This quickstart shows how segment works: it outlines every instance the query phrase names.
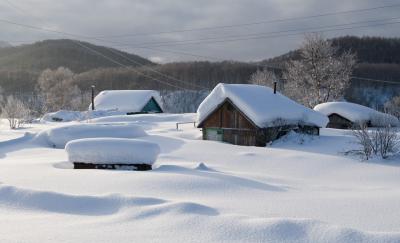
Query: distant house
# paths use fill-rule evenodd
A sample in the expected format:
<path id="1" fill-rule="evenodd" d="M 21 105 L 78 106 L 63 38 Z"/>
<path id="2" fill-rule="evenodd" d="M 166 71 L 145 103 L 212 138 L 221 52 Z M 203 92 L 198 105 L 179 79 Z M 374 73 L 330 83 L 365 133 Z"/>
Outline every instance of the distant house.
<path id="1" fill-rule="evenodd" d="M 158 92 L 153 90 L 106 90 L 101 92 L 95 97 L 94 101 L 95 109 L 98 110 L 116 110 L 128 114 L 158 113 L 162 113 L 163 111 L 161 104 L 161 100 L 160 96 Z"/>
<path id="2" fill-rule="evenodd" d="M 319 135 L 319 128 L 325 127 L 328 122 L 328 118 L 326 116 L 307 108 L 284 96 L 278 93 L 275 94 L 272 89 L 263 86 L 242 84 L 218 84 L 210 94 L 200 105 L 197 112 L 198 118 L 198 127 L 202 128 L 203 140 L 213 140 L 226 142 L 238 145 L 257 146 L 266 146 L 267 143 L 276 139 L 284 135 L 290 131 L 293 131 L 315 135 Z"/>
<path id="3" fill-rule="evenodd" d="M 386 124 L 393 126 L 398 126 L 399 122 L 397 118 L 393 116 L 377 111 L 368 107 L 353 103 L 347 102 L 328 102 L 317 105 L 313 109 L 325 115 L 329 118 L 328 128 L 347 129 L 351 129 L 356 125 L 364 124 L 370 127 L 380 127 Z"/>

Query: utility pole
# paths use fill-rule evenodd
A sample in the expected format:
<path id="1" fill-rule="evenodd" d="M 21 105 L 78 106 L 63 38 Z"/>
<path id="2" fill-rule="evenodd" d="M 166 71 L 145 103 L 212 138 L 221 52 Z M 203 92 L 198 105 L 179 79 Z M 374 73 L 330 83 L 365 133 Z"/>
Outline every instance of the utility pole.
<path id="1" fill-rule="evenodd" d="M 94 101 L 94 93 L 95 85 L 92 85 L 91 88 L 91 101 L 92 105 L 91 106 L 92 110 L 95 110 Z"/>

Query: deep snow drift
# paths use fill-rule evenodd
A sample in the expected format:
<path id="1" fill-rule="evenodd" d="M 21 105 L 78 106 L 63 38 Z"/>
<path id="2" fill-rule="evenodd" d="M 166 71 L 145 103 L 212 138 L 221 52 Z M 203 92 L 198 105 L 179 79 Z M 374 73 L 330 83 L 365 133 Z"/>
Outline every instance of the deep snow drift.
<path id="1" fill-rule="evenodd" d="M 200 141 L 201 132 L 190 124 L 182 125 L 177 131 L 174 123 L 194 118 L 195 114 L 169 115 L 168 114 L 109 117 L 110 123 L 103 121 L 88 124 L 113 127 L 137 125 L 146 130 L 147 135 L 139 139 L 158 144 L 160 152 L 151 172 L 128 171 L 73 170 L 66 151 L 45 146 L 33 133 L 47 134 L 46 130 L 55 129 L 57 124 L 33 124 L 24 129 L 13 131 L 6 130 L 6 123 L 0 131 L 0 242 L 175 242 L 400 242 L 400 162 L 397 157 L 387 161 L 374 161 L 364 162 L 344 156 L 342 152 L 356 147 L 351 132 L 332 129 L 322 129 L 320 137 L 297 136 L 294 132 L 267 148 L 237 146 L 213 141 Z M 66 123 L 65 125 L 85 125 L 88 123 Z"/>

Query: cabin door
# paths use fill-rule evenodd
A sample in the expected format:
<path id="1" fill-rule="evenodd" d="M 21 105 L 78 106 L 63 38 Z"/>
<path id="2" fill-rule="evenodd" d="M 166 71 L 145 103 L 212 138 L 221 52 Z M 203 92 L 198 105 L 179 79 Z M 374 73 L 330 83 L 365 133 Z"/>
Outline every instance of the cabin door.
<path id="1" fill-rule="evenodd" d="M 223 139 L 223 130 L 218 128 L 207 128 L 206 131 L 206 140 L 222 141 Z"/>

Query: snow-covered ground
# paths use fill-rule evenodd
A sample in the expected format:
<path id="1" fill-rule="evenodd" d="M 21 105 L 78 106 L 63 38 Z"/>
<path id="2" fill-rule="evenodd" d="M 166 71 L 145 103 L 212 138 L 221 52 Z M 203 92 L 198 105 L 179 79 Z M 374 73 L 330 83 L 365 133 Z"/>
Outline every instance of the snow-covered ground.
<path id="1" fill-rule="evenodd" d="M 324 128 L 320 137 L 314 138 L 291 135 L 266 148 L 238 146 L 210 141 L 202 141 L 200 131 L 191 124 L 181 125 L 180 130 L 176 131 L 175 122 L 195 121 L 195 114 L 160 114 L 154 115 L 119 116 L 94 119 L 90 123 L 139 125 L 149 134 L 139 139 L 159 144 L 161 152 L 151 171 L 73 170 L 64 149 L 52 148 L 39 143 L 36 134 L 47 129 L 72 123 L 52 123 L 28 125 L 22 129 L 10 132 L 2 121 L 0 128 L 0 242 L 210 242 L 400 242 L 400 161 L 393 159 L 385 163 L 379 161 L 363 162 L 341 153 L 356 146 L 350 132 Z"/>

